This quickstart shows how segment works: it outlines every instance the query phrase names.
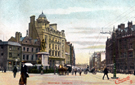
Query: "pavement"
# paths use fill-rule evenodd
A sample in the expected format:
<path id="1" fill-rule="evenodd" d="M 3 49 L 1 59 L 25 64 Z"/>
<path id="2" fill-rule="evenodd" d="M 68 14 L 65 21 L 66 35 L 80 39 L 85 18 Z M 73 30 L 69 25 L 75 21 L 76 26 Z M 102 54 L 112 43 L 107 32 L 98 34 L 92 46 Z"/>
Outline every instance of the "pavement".
<path id="1" fill-rule="evenodd" d="M 122 85 L 135 85 L 135 76 L 130 74 L 117 74 L 117 77 L 119 77 L 119 81 L 117 78 L 117 80 L 115 79 L 111 79 L 112 76 L 113 78 L 113 74 L 109 73 L 108 75 L 110 79 L 108 80 L 105 75 L 104 81 L 102 78 L 103 77 L 103 73 L 99 73 L 95 74 L 90 73 L 86 74 L 82 73 L 81 77 L 78 72 L 76 76 L 71 74 L 71 73 L 68 75 L 57 75 L 59 74 L 54 75 L 53 73 L 48 73 L 50 74 L 42 74 L 44 75 L 38 74 L 29 74 L 29 76 L 31 77 L 27 78 L 27 85 L 117 85 L 115 84 Z M 7 73 L 2 73 L 0 70 L 0 85 L 20 85 L 18 84 L 19 82 L 20 76 L 20 72 L 17 73 L 16 78 L 13 77 L 13 73 L 10 71 L 5 72 Z"/>

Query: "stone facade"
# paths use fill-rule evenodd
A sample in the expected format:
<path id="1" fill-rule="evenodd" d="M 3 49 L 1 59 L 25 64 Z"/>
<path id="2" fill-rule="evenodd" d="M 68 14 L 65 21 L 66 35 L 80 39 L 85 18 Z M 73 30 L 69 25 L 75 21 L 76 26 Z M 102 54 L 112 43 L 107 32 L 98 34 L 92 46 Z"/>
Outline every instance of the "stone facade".
<path id="1" fill-rule="evenodd" d="M 8 41 L 17 42 L 21 44 L 22 46 L 22 57 L 21 59 L 31 63 L 34 64 L 36 63 L 38 55 L 37 57 L 36 53 L 41 51 L 41 47 L 40 45 L 42 40 L 44 39 L 45 41 L 45 49 L 47 53 L 49 53 L 48 65 L 49 63 L 50 67 L 53 67 L 57 64 L 57 67 L 60 64 L 64 65 L 65 64 L 75 65 L 75 57 L 74 46 L 73 48 L 72 44 L 67 44 L 65 37 L 65 35 L 64 30 L 58 31 L 57 28 L 57 24 L 50 24 L 46 17 L 43 13 L 39 15 L 38 19 L 35 20 L 35 16 L 31 16 L 30 19 L 29 28 L 27 32 L 25 37 L 22 37 L 22 34 L 20 32 L 16 32 L 15 37 L 11 37 Z"/>
<path id="2" fill-rule="evenodd" d="M 107 65 L 112 64 L 114 63 L 112 62 L 116 62 L 116 71 L 119 72 L 126 73 L 130 73 L 134 71 L 135 69 L 135 61 L 134 63 L 135 59 L 135 25 L 132 25 L 132 22 L 128 22 L 127 27 L 125 27 L 125 24 L 118 25 L 118 28 L 116 30 L 114 29 L 112 34 L 110 39 L 109 37 L 106 42 L 106 63 Z M 113 69 L 112 70 L 113 72 Z"/>
<path id="3" fill-rule="evenodd" d="M 21 41 L 22 49 L 22 60 L 30 63 L 35 64 L 37 63 L 37 59 L 39 57 L 35 54 L 40 51 L 40 41 L 37 39 L 32 39 L 27 36 L 26 37 L 22 37 Z"/>
<path id="4" fill-rule="evenodd" d="M 21 60 L 24 61 L 28 62 L 29 63 L 36 64 L 37 62 L 37 57 L 36 53 L 40 51 L 40 41 L 37 37 L 37 39 L 33 39 L 27 36 L 29 35 L 24 36 L 26 37 L 22 37 L 22 34 L 20 32 L 16 32 L 15 35 L 15 37 L 11 37 L 8 41 L 17 42 L 21 44 L 22 53 Z"/>
<path id="5" fill-rule="evenodd" d="M 17 43 L 18 42 L 4 41 L 0 41 L 0 67 L 2 67 L 4 69 L 9 70 L 13 70 L 13 68 L 16 64 L 18 68 L 19 70 L 21 66 L 21 61 L 22 53 L 21 44 Z"/>
<path id="6" fill-rule="evenodd" d="M 65 64 L 70 64 L 70 42 L 65 42 Z"/>
<path id="7" fill-rule="evenodd" d="M 35 39 L 39 38 L 41 42 L 42 39 L 45 39 L 46 47 L 46 52 L 50 53 L 49 54 L 49 61 L 50 67 L 52 67 L 56 64 L 63 64 L 64 66 L 65 60 L 65 35 L 64 30 L 60 31 L 57 30 L 57 24 L 50 24 L 50 23 L 47 19 L 45 15 L 43 13 L 42 11 L 42 14 L 39 15 L 38 19 L 35 20 L 35 16 L 31 16 L 30 18 L 29 29 L 29 37 L 33 39 Z"/>

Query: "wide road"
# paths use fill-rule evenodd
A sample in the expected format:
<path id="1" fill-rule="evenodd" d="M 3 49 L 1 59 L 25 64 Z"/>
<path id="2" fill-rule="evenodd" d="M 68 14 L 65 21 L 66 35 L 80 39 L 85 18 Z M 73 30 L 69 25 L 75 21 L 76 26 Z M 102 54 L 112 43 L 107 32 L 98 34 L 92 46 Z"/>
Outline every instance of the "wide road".
<path id="1" fill-rule="evenodd" d="M 62 75 L 60 76 L 56 74 L 57 75 L 55 75 L 51 73 L 49 74 L 42 74 L 44 75 L 38 74 L 29 74 L 30 77 L 27 80 L 27 85 L 117 85 L 115 84 L 120 85 L 135 85 L 135 77 L 134 75 L 124 74 L 117 74 L 117 75 L 120 79 L 116 81 L 116 79 L 112 79 L 110 78 L 114 75 L 110 73 L 109 74 L 110 79 L 108 81 L 106 77 L 106 75 L 104 80 L 102 80 L 103 73 L 98 73 L 95 75 L 90 73 L 86 74 L 81 73 L 83 74 L 81 76 L 77 73 L 76 77 L 75 75 L 68 74 L 70 75 Z M 10 71 L 8 71 L 5 73 L 0 72 L 0 85 L 19 85 L 20 73 L 18 72 L 15 79 L 14 77 L 13 79 L 13 73 Z"/>

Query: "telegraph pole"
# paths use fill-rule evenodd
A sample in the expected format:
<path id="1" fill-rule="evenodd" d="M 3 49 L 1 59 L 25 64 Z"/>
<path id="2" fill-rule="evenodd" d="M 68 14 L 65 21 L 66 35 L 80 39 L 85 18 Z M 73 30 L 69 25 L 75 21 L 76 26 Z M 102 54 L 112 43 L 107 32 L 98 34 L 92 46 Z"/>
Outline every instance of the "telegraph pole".
<path id="1" fill-rule="evenodd" d="M 113 77 L 110 78 L 114 79 L 118 79 L 118 77 L 116 77 L 116 61 L 115 48 L 115 42 L 116 44 L 115 40 L 116 42 L 115 37 L 116 39 L 115 27 L 113 27 L 113 31 L 112 34 L 113 32 L 114 33 L 113 46 L 113 60 L 114 66 L 113 64 L 114 68 L 113 66 L 114 73 L 113 71 Z M 99 33 L 104 34 L 110 34 L 112 33 L 111 32 L 103 32 L 103 31 Z M 103 29 L 103 28 L 102 27 L 102 29 Z"/>

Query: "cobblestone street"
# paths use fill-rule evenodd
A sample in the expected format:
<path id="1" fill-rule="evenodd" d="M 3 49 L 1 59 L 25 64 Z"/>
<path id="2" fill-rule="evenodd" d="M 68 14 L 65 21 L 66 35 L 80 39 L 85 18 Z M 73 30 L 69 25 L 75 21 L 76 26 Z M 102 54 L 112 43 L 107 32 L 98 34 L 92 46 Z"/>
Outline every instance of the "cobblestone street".
<path id="1" fill-rule="evenodd" d="M 76 76 L 75 75 L 71 75 L 71 74 L 65 76 L 63 75 L 60 76 L 56 74 L 57 75 L 55 75 L 51 73 L 52 74 L 42 74 L 44 75 L 38 74 L 29 74 L 30 77 L 27 80 L 27 85 L 115 85 L 115 80 L 116 79 L 112 79 L 110 78 L 114 75 L 110 73 L 109 74 L 110 79 L 108 81 L 105 75 L 105 79 L 103 81 L 102 79 L 103 73 L 97 73 L 96 75 L 90 74 L 92 73 L 84 74 L 82 72 L 82 76 L 79 76 L 78 72 Z M 13 73 L 9 71 L 8 71 L 5 73 L 0 72 L 0 85 L 18 85 L 18 84 L 20 77 L 20 73 L 17 73 L 16 78 L 13 78 Z M 118 85 L 135 85 L 135 77 L 134 75 L 124 74 L 117 74 L 117 78 L 118 77 L 121 79 L 126 78 L 128 75 L 130 78 L 131 79 L 121 82 L 120 84 L 120 81 Z M 118 81 L 116 82 L 117 84 L 118 82 Z"/>

